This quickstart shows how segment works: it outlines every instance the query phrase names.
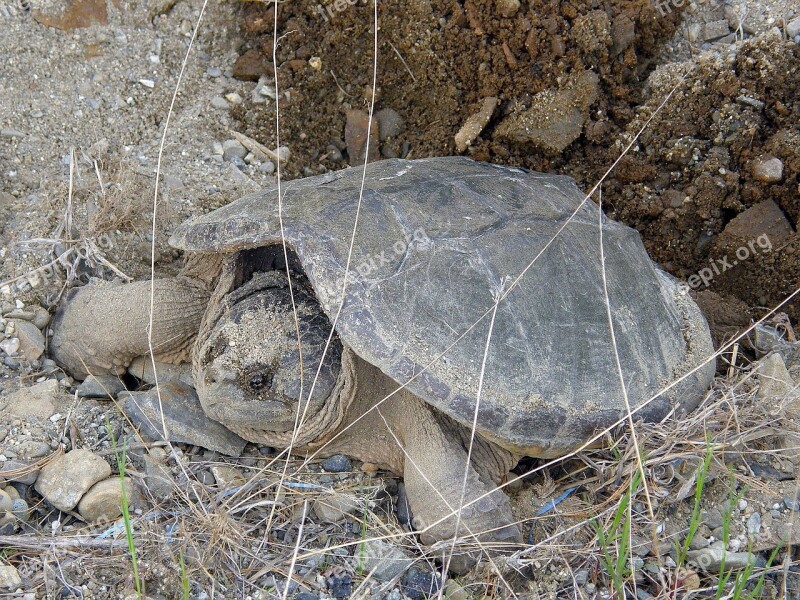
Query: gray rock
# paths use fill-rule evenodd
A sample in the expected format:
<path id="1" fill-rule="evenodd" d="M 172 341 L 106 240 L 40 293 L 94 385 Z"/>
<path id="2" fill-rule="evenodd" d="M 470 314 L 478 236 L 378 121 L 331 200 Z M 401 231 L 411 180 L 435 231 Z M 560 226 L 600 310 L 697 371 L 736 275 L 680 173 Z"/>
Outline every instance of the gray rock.
<path id="1" fill-rule="evenodd" d="M 769 158 L 761 158 L 754 161 L 752 167 L 752 172 L 755 179 L 764 183 L 775 183 L 780 182 L 783 178 L 783 161 L 775 157 Z"/>
<path id="2" fill-rule="evenodd" d="M 687 552 L 687 557 L 705 571 L 714 573 L 718 573 L 724 557 L 724 566 L 725 570 L 740 570 L 746 568 L 748 564 L 756 566 L 763 566 L 764 560 L 749 552 L 727 552 L 716 543 L 711 546 L 700 550 Z"/>
<path id="3" fill-rule="evenodd" d="M 227 110 L 230 106 L 227 100 L 220 96 L 214 96 L 210 102 L 212 107 L 216 109 L 223 110 Z"/>
<path id="4" fill-rule="evenodd" d="M 148 384 L 155 384 L 155 377 L 157 373 L 159 382 L 163 382 L 169 379 L 177 379 L 192 387 L 193 381 L 191 371 L 191 366 L 188 362 L 177 365 L 166 363 L 156 362 L 156 369 L 154 373 L 152 363 L 148 357 L 137 357 L 131 364 L 128 369 L 128 373 Z"/>
<path id="5" fill-rule="evenodd" d="M 349 514 L 355 514 L 359 512 L 361 507 L 357 499 L 341 493 L 335 493 L 318 498 L 314 501 L 313 510 L 321 522 L 326 523 L 336 523 L 341 521 Z"/>
<path id="6" fill-rule="evenodd" d="M 30 515 L 29 512 L 29 507 L 26 501 L 20 498 L 17 498 L 12 501 L 11 513 L 18 519 L 22 521 L 27 521 Z"/>
<path id="7" fill-rule="evenodd" d="M 412 567 L 404 575 L 402 581 L 402 586 L 404 594 L 411 600 L 424 600 L 428 598 L 432 598 L 436 596 L 441 585 L 441 578 L 439 574 L 433 572 Z"/>
<path id="8" fill-rule="evenodd" d="M 413 565 L 414 559 L 408 555 L 398 547 L 384 540 L 378 539 L 363 541 L 356 548 L 352 561 L 353 567 L 361 570 L 366 574 L 370 574 L 377 579 L 383 581 L 389 581 L 400 575 Z"/>
<path id="9" fill-rule="evenodd" d="M 709 41 L 724 37 L 730 33 L 729 25 L 727 20 L 719 20 L 704 24 L 703 37 L 704 41 Z"/>
<path id="10" fill-rule="evenodd" d="M 0 348 L 8 357 L 16 356 L 20 348 L 20 340 L 16 337 L 10 337 L 12 338 L 7 338 L 0 341 Z"/>
<path id="11" fill-rule="evenodd" d="M 33 416 L 43 419 L 47 419 L 55 413 L 61 397 L 61 392 L 57 380 L 48 380 L 30 387 L 21 389 L 0 399 L 0 409 L 19 417 Z"/>
<path id="12" fill-rule="evenodd" d="M 761 513 L 757 512 L 753 512 L 747 520 L 746 527 L 748 534 L 752 536 L 756 535 L 760 532 L 762 523 Z"/>
<path id="13" fill-rule="evenodd" d="M 211 77 L 217 78 L 222 76 L 222 70 L 216 67 L 209 67 L 206 71 L 207 75 Z"/>
<path id="14" fill-rule="evenodd" d="M 77 396 L 83 398 L 115 398 L 117 394 L 125 390 L 125 387 L 118 377 L 110 375 L 100 375 L 96 376 L 90 375 L 77 387 Z"/>
<path id="15" fill-rule="evenodd" d="M 581 586 L 585 585 L 588 580 L 588 574 L 589 576 L 588 570 L 584 569 L 580 569 L 574 573 L 574 581 L 577 586 Z"/>
<path id="16" fill-rule="evenodd" d="M 337 454 L 329 457 L 323 461 L 322 466 L 325 471 L 336 473 L 348 472 L 352 470 L 352 465 L 349 458 L 341 454 Z"/>
<path id="17" fill-rule="evenodd" d="M 4 514 L 6 512 L 11 512 L 13 504 L 13 500 L 9 493 L 4 490 L 0 490 L 0 514 Z"/>
<path id="18" fill-rule="evenodd" d="M 178 380 L 172 379 L 160 384 L 161 404 L 164 410 L 163 420 L 166 424 L 168 434 L 171 442 L 188 443 L 219 452 L 231 456 L 239 456 L 247 442 L 217 422 L 210 419 L 204 412 L 194 389 Z M 123 392 L 119 398 L 124 400 L 124 411 L 144 437 L 152 441 L 159 441 L 163 439 L 162 419 L 156 389 L 145 392 Z"/>
<path id="19" fill-rule="evenodd" d="M 175 489 L 175 483 L 168 467 L 164 463 L 164 459 L 150 454 L 145 454 L 143 457 L 146 489 L 156 500 L 165 500 L 171 497 Z"/>
<path id="20" fill-rule="evenodd" d="M 88 490 L 78 504 L 78 511 L 85 520 L 91 523 L 112 521 L 122 515 L 123 486 L 120 477 L 112 477 L 97 483 Z M 126 500 L 129 506 L 133 507 L 136 503 L 130 478 L 125 477 L 125 490 Z"/>
<path id="21" fill-rule="evenodd" d="M 20 443 L 16 450 L 19 458 L 25 460 L 37 459 L 46 456 L 51 453 L 50 445 L 46 442 L 34 440 L 27 440 L 21 443 Z"/>
<path id="22" fill-rule="evenodd" d="M 755 369 L 759 386 L 757 394 L 758 399 L 765 402 L 775 401 L 779 401 L 794 393 L 795 397 L 800 394 L 796 389 L 793 381 L 786 367 L 782 357 L 779 353 L 774 352 L 760 360 L 757 364 Z"/>
<path id="23" fill-rule="evenodd" d="M 800 15 L 790 21 L 786 25 L 786 30 L 787 36 L 791 39 L 795 37 L 800 34 Z"/>
<path id="24" fill-rule="evenodd" d="M 397 136 L 401 131 L 403 127 L 404 121 L 400 114 L 392 108 L 385 108 L 375 112 L 375 118 L 379 125 L 379 137 L 380 141 L 384 141 L 389 138 Z"/>
<path id="25" fill-rule="evenodd" d="M 783 499 L 783 503 L 785 507 L 789 510 L 797 512 L 800 511 L 800 501 L 792 497 L 788 496 Z"/>
<path id="26" fill-rule="evenodd" d="M 44 308 L 40 306 L 36 306 L 34 309 L 34 316 L 32 322 L 36 327 L 42 330 L 47 326 L 50 320 L 50 315 L 48 311 Z"/>
<path id="27" fill-rule="evenodd" d="M 0 588 L 7 590 L 13 591 L 22 586 L 22 579 L 17 569 L 11 565 L 2 565 L 0 568 Z"/>
<path id="28" fill-rule="evenodd" d="M 230 162 L 235 158 L 243 160 L 247 153 L 246 148 L 238 141 L 234 139 L 230 139 L 223 142 L 223 160 Z"/>
<path id="29" fill-rule="evenodd" d="M 38 478 L 40 470 L 35 468 L 32 469 L 29 465 L 24 462 L 13 460 L 7 460 L 0 469 L 0 480 L 12 481 L 28 485 L 32 485 Z"/>
<path id="30" fill-rule="evenodd" d="M 35 484 L 35 489 L 52 505 L 60 510 L 66 511 L 71 510 L 76 506 L 84 494 L 96 483 L 110 476 L 111 468 L 105 460 L 87 450 L 79 449 L 67 453 L 57 458 L 42 468 L 41 472 Z"/>

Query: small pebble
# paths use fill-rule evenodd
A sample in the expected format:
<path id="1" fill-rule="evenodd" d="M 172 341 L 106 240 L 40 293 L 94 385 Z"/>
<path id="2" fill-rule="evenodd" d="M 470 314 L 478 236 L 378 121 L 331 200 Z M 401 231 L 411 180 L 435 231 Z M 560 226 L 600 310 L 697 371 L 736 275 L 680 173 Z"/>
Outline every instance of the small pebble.
<path id="1" fill-rule="evenodd" d="M 437 573 L 420 570 L 413 567 L 407 571 L 403 577 L 402 582 L 403 591 L 405 595 L 412 600 L 424 600 L 428 598 L 433 597 L 438 593 L 441 581 Z"/>
<path id="2" fill-rule="evenodd" d="M 222 70 L 216 67 L 210 67 L 206 70 L 206 74 L 210 76 L 211 77 L 217 78 L 222 76 Z"/>
<path id="3" fill-rule="evenodd" d="M 352 592 L 352 578 L 347 572 L 343 572 L 339 573 L 334 573 L 326 578 L 326 584 L 331 595 L 338 600 L 350 596 Z"/>
<path id="4" fill-rule="evenodd" d="M 230 139 L 223 142 L 222 146 L 223 148 L 223 158 L 225 161 L 232 162 L 235 157 L 243 161 L 247 153 L 246 149 L 239 141 L 232 139 Z"/>
<path id="5" fill-rule="evenodd" d="M 749 535 L 756 535 L 760 532 L 762 523 L 761 514 L 758 512 L 754 512 L 748 519 L 746 525 L 747 531 Z"/>
<path id="6" fill-rule="evenodd" d="M 241 95 L 235 92 L 231 93 L 225 94 L 225 99 L 232 104 L 240 104 L 244 101 Z"/>
<path id="7" fill-rule="evenodd" d="M 341 454 L 335 454 L 327 458 L 322 463 L 322 468 L 331 473 L 342 473 L 352 470 L 353 466 L 349 458 Z"/>
<path id="8" fill-rule="evenodd" d="M 153 80 L 145 79 L 140 79 L 139 82 L 143 86 L 151 89 L 155 87 L 155 83 Z"/>
<path id="9" fill-rule="evenodd" d="M 214 96 L 210 102 L 212 107 L 216 109 L 224 110 L 228 109 L 230 105 L 226 99 L 220 96 Z"/>
<path id="10" fill-rule="evenodd" d="M 783 162 L 778 158 L 765 158 L 756 160 L 753 164 L 752 174 L 756 180 L 766 183 L 775 183 L 780 182 L 783 178 Z"/>

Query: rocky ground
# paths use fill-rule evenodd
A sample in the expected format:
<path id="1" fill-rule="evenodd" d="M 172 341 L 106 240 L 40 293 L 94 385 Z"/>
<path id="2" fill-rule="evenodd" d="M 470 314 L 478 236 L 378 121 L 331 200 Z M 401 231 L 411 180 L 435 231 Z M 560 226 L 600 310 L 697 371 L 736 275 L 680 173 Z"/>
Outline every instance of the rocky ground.
<path id="1" fill-rule="evenodd" d="M 371 7 L 365 2 L 280 4 L 276 82 L 273 75 L 273 4 L 208 3 L 195 38 L 200 1 L 22 0 L 0 4 L 0 90 L 0 327 L 0 479 L 0 589 L 23 598 L 130 598 L 140 577 L 150 598 L 276 598 L 289 583 L 293 597 L 421 598 L 445 588 L 449 597 L 611 597 L 617 573 L 631 597 L 717 597 L 721 554 L 735 571 L 721 587 L 755 586 L 768 563 L 758 597 L 799 597 L 794 552 L 780 545 L 796 537 L 798 350 L 784 341 L 800 313 L 796 299 L 780 307 L 785 316 L 726 355 L 718 385 L 692 420 L 637 429 L 645 454 L 646 486 L 633 486 L 635 455 L 628 433 L 620 431 L 617 445 L 547 466 L 526 459 L 510 489 L 531 543 L 463 578 L 442 580 L 435 553 L 421 547 L 410 531 L 401 482 L 344 457 L 306 465 L 233 438 L 212 426 L 185 428 L 182 409 L 164 416 L 181 436 L 170 454 L 148 422 L 159 421 L 147 392 L 127 394 L 149 379 L 142 366 L 124 380 L 72 381 L 47 356 L 46 324 L 67 287 L 97 277 L 124 281 L 149 277 L 151 254 L 158 274 L 176 273 L 182 259 L 165 241 L 177 222 L 275 182 L 277 167 L 287 179 L 315 174 L 364 160 L 368 103 L 375 99 L 373 158 L 454 154 L 572 175 L 588 190 L 633 141 L 633 145 L 602 185 L 607 213 L 639 230 L 652 257 L 693 287 L 706 311 L 732 334 L 792 295 L 800 280 L 797 233 L 800 160 L 800 10 L 789 0 L 731 3 L 622 1 L 553 3 L 540 0 L 435 0 L 380 7 L 378 81 L 373 93 Z M 634 544 L 628 557 L 615 515 L 620 504 L 631 507 Z M 138 558 L 134 568 L 119 507 L 125 495 Z M 161 183 L 153 226 L 155 178 L 160 159 Z M 757 368 L 751 363 L 772 348 L 780 353 Z M 280 139 L 275 132 L 276 103 L 280 114 Z"/>

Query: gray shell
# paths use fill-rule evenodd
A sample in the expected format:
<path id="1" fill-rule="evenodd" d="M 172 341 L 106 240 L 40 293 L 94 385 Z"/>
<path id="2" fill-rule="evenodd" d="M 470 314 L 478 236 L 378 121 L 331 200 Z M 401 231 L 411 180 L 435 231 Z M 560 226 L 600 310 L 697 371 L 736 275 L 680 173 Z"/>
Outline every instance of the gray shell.
<path id="1" fill-rule="evenodd" d="M 625 403 L 612 344 L 603 291 L 599 245 L 599 208 L 582 194 L 570 178 L 481 163 L 460 156 L 417 160 L 389 160 L 368 164 L 343 308 L 335 326 L 343 341 L 366 360 L 460 423 L 471 426 L 479 393 L 478 432 L 512 450 L 538 456 L 556 455 L 577 446 L 625 415 Z M 637 231 L 602 217 L 607 282 L 622 373 L 631 407 L 637 408 L 711 355 L 712 349 L 708 326 L 684 288 L 649 260 Z M 333 320 L 338 311 L 362 177 L 363 167 L 282 183 L 282 219 L 286 244 L 297 253 L 326 313 Z M 239 199 L 220 209 L 182 224 L 170 241 L 176 248 L 197 252 L 224 252 L 281 243 L 277 189 L 273 187 Z M 714 376 L 713 360 L 642 408 L 634 418 L 662 419 L 676 403 L 683 409 L 694 408 Z M 481 385 L 480 377 L 496 296 L 523 272 L 522 278 L 497 307 Z M 561 230 L 576 208 L 575 217 Z"/>

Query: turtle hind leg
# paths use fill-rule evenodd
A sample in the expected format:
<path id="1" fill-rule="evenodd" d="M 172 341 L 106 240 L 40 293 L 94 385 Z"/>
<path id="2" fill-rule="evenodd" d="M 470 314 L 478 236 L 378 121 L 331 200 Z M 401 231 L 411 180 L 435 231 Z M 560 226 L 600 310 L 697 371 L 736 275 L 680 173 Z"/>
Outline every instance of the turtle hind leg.
<path id="1" fill-rule="evenodd" d="M 83 379 L 89 374 L 122 373 L 135 358 L 149 353 L 148 329 L 150 318 L 151 285 L 149 281 L 118 285 L 110 284 L 88 285 L 72 291 L 59 308 L 51 324 L 52 336 L 50 347 L 53 358 L 76 378 Z M 158 279 L 153 282 L 153 326 L 152 343 L 154 356 L 164 362 L 176 363 L 188 360 L 190 347 L 197 333 L 208 302 L 209 295 L 205 283 L 188 278 L 179 277 L 171 279 Z"/>
<path id="2" fill-rule="evenodd" d="M 435 410 L 409 392 L 401 392 L 378 408 L 388 424 L 402 442 L 405 461 L 403 474 L 409 505 L 414 518 L 413 527 L 420 532 L 420 540 L 427 545 L 457 538 L 463 542 L 456 545 L 450 564 L 451 570 L 460 574 L 472 567 L 484 552 L 495 553 L 516 549 L 522 540 L 520 531 L 512 514 L 508 496 L 493 483 L 507 473 L 491 473 L 492 469 L 506 462 L 502 460 L 485 461 L 486 452 L 473 453 L 471 463 L 467 464 L 468 454 L 462 443 L 462 433 L 456 429 L 461 426 L 437 414 Z M 450 550 L 449 543 L 442 546 L 447 554 Z M 461 514 L 460 521 L 455 515 L 459 510 Z"/>

